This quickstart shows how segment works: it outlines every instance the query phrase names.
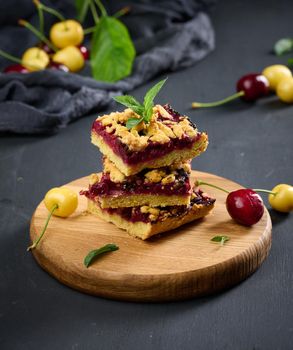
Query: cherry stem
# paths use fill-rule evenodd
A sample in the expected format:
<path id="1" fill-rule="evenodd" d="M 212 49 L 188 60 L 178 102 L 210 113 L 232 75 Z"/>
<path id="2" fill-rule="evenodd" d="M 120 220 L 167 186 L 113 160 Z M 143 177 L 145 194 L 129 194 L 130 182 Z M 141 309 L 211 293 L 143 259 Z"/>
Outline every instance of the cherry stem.
<path id="1" fill-rule="evenodd" d="M 1 56 L 13 62 L 15 62 L 21 64 L 22 64 L 22 60 L 21 59 L 9 54 L 9 53 L 6 52 L 0 49 L 0 56 Z"/>
<path id="2" fill-rule="evenodd" d="M 192 103 L 191 106 L 193 109 L 200 108 L 206 108 L 220 106 L 236 99 L 242 96 L 244 96 L 245 92 L 244 91 L 240 91 L 228 97 L 218 101 L 205 103 L 195 102 Z"/>
<path id="3" fill-rule="evenodd" d="M 58 206 L 59 205 L 55 204 L 50 211 L 48 216 L 44 227 L 39 237 L 34 241 L 32 245 L 27 248 L 27 251 L 29 251 L 37 247 L 38 244 L 42 238 L 46 230 L 50 219 L 54 212 L 58 207 Z"/>
<path id="4" fill-rule="evenodd" d="M 227 193 L 229 194 L 230 192 L 222 188 L 212 184 L 205 182 L 201 180 L 197 180 L 197 184 L 198 186 L 202 185 L 206 185 L 217 189 Z"/>
<path id="5" fill-rule="evenodd" d="M 104 6 L 100 0 L 95 0 L 95 1 L 101 12 L 102 16 L 107 16 L 107 12 Z"/>
<path id="6" fill-rule="evenodd" d="M 95 24 L 97 24 L 99 21 L 99 17 L 94 3 L 92 2 L 94 1 L 90 1 L 90 7 L 92 14 Z"/>
<path id="7" fill-rule="evenodd" d="M 267 194 L 277 195 L 277 192 L 273 192 L 268 190 L 262 189 L 253 189 L 253 191 L 258 192 L 269 193 Z"/>
<path id="8" fill-rule="evenodd" d="M 92 0 L 84 0 L 81 7 L 79 11 L 78 18 L 79 22 L 82 23 L 84 22 L 86 15 L 87 17 L 89 2 Z"/>
<path id="9" fill-rule="evenodd" d="M 38 6 L 48 13 L 49 13 L 54 16 L 58 18 L 61 22 L 64 22 L 66 20 L 64 16 L 59 12 L 56 10 L 45 5 L 38 1 L 36 2 L 38 2 Z"/>
<path id="10" fill-rule="evenodd" d="M 43 42 L 50 48 L 55 52 L 57 52 L 58 49 L 39 31 L 32 25 L 28 22 L 22 19 L 20 19 L 18 23 L 23 26 L 30 30 L 32 32 Z"/>
<path id="11" fill-rule="evenodd" d="M 10 54 L 0 49 L 0 56 L 4 57 L 9 60 L 13 62 L 15 62 L 23 66 L 24 63 L 27 67 L 29 67 L 40 70 L 38 69 L 41 69 L 38 66 L 30 64 L 29 62 L 22 61 L 21 59 Z"/>
<path id="12" fill-rule="evenodd" d="M 44 18 L 43 9 L 38 0 L 33 0 L 34 3 L 37 8 L 38 12 L 39 22 L 39 30 L 44 36 Z"/>
<path id="13" fill-rule="evenodd" d="M 222 188 L 212 184 L 205 182 L 201 180 L 197 180 L 197 184 L 198 186 L 202 185 L 206 185 L 217 189 L 225 192 L 229 194 L 230 192 Z M 253 191 L 258 192 L 269 193 L 267 194 L 277 195 L 277 192 L 273 192 L 268 190 L 262 189 L 253 189 Z"/>
<path id="14" fill-rule="evenodd" d="M 125 6 L 127 7 L 124 7 L 118 11 L 113 15 L 113 17 L 118 18 L 119 18 L 124 15 L 130 12 L 131 8 L 130 6 Z"/>
<path id="15" fill-rule="evenodd" d="M 96 26 L 92 26 L 94 27 L 90 27 L 83 30 L 84 35 L 90 34 L 94 32 L 96 28 Z"/>

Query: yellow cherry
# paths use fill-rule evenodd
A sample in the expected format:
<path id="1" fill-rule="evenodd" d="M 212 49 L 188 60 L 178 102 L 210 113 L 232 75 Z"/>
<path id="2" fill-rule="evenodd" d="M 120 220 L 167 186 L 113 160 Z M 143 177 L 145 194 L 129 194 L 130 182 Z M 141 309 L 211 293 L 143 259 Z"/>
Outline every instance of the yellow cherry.
<path id="1" fill-rule="evenodd" d="M 52 42 L 56 47 L 60 48 L 64 48 L 68 46 L 76 46 L 82 43 L 84 38 L 84 34 L 83 29 L 80 23 L 74 20 L 66 20 L 54 24 L 51 28 L 50 33 L 50 38 Z"/>
<path id="2" fill-rule="evenodd" d="M 281 65 L 273 65 L 265 68 L 262 73 L 267 79 L 269 81 L 269 85 L 271 90 L 275 91 L 279 82 L 285 78 L 292 77 L 292 75 L 291 71 L 287 66 Z"/>
<path id="3" fill-rule="evenodd" d="M 37 247 L 39 243 L 46 231 L 47 227 L 52 215 L 62 217 L 66 217 L 72 214 L 76 209 L 78 205 L 78 196 L 74 191 L 69 188 L 65 187 L 61 187 L 57 188 L 53 188 L 47 192 L 44 199 L 44 203 L 49 212 L 49 214 L 47 218 L 43 229 L 41 233 L 37 239 L 26 249 L 29 251 Z"/>
<path id="4" fill-rule="evenodd" d="M 57 188 L 53 188 L 47 192 L 44 199 L 44 203 L 46 207 L 49 211 L 52 211 L 53 207 L 58 206 L 54 211 L 53 215 L 62 217 L 66 217 L 72 214 L 76 210 L 78 203 L 78 198 L 76 193 L 72 190 L 66 187 L 61 187 Z"/>
<path id="5" fill-rule="evenodd" d="M 287 103 L 293 103 L 293 77 L 289 77 L 281 80 L 278 84 L 276 89 L 276 93 L 280 100 Z"/>
<path id="6" fill-rule="evenodd" d="M 286 184 L 279 184 L 273 188 L 271 192 L 276 193 L 274 194 L 270 194 L 268 198 L 269 202 L 273 209 L 274 209 L 281 212 L 287 213 L 293 210 L 293 186 Z"/>
<path id="7" fill-rule="evenodd" d="M 30 71 L 35 71 L 45 69 L 49 63 L 50 60 L 48 54 L 43 50 L 37 47 L 33 47 L 28 49 L 24 52 L 24 53 L 21 59 L 21 64 Z"/>
<path id="8" fill-rule="evenodd" d="M 74 46 L 69 46 L 60 50 L 53 55 L 52 59 L 54 62 L 63 64 L 68 67 L 71 72 L 76 72 L 82 69 L 84 65 L 84 58 L 82 54 L 78 48 Z"/>

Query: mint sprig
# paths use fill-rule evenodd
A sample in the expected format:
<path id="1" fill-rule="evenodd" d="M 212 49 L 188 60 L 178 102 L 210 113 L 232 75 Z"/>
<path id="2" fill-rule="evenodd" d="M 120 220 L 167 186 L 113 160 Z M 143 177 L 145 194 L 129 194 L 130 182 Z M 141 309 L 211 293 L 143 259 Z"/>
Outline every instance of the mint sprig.
<path id="1" fill-rule="evenodd" d="M 211 240 L 211 241 L 220 243 L 220 245 L 224 245 L 226 242 L 230 240 L 230 237 L 223 235 L 221 236 L 214 236 Z"/>
<path id="2" fill-rule="evenodd" d="M 119 249 L 119 247 L 117 245 L 113 244 L 106 244 L 106 245 L 100 248 L 90 251 L 84 259 L 84 265 L 88 268 L 91 263 L 99 256 L 104 254 L 108 252 L 114 251 Z"/>
<path id="3" fill-rule="evenodd" d="M 277 41 L 274 46 L 274 51 L 277 56 L 281 56 L 288 53 L 293 51 L 293 39 L 291 38 L 284 38 Z"/>
<path id="4" fill-rule="evenodd" d="M 132 96 L 128 95 L 118 96 L 112 97 L 115 101 L 131 109 L 141 117 L 139 118 L 129 118 L 126 124 L 126 128 L 130 129 L 136 126 L 143 120 L 146 124 L 150 122 L 153 111 L 154 103 L 154 99 L 161 89 L 165 83 L 167 79 L 164 79 L 159 82 L 150 89 L 146 94 L 144 98 L 143 105 Z"/>

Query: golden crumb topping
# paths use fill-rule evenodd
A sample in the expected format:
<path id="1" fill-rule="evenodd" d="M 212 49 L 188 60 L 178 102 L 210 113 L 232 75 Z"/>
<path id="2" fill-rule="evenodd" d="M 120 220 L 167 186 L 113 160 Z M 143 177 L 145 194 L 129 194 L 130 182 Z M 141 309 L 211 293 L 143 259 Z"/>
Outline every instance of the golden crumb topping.
<path id="1" fill-rule="evenodd" d="M 125 181 L 135 181 L 136 177 L 141 177 L 141 178 L 145 184 L 150 183 L 157 183 L 161 182 L 163 186 L 164 185 L 171 183 L 176 181 L 176 177 L 178 170 L 183 169 L 187 174 L 191 174 L 191 168 L 190 161 L 182 162 L 175 163 L 168 167 L 159 168 L 150 170 L 146 172 L 139 174 L 127 177 L 117 168 L 113 162 L 111 162 L 106 156 L 103 158 L 104 168 L 104 173 L 108 173 L 111 181 L 115 183 L 119 183 Z M 92 174 L 92 178 L 94 182 L 101 181 L 97 174 Z M 97 176 L 97 181 L 94 181 L 94 176 Z"/>
<path id="2" fill-rule="evenodd" d="M 183 169 L 186 173 L 190 174 L 191 172 L 191 160 L 188 160 L 188 161 L 173 163 L 170 167 L 170 168 L 173 174 L 174 173 L 179 169 Z"/>
<path id="3" fill-rule="evenodd" d="M 193 137 L 197 136 L 197 130 L 190 122 L 186 116 L 179 116 L 176 121 L 162 105 L 156 105 L 153 109 L 153 114 L 151 118 L 150 123 L 146 124 L 143 121 L 128 131 L 126 123 L 129 118 L 140 118 L 140 116 L 130 109 L 128 108 L 121 112 L 113 112 L 108 115 L 105 115 L 97 119 L 104 126 L 107 133 L 116 135 L 124 145 L 125 143 L 131 151 L 140 151 L 146 148 L 150 141 L 162 144 L 168 143 L 172 139 L 176 138 Z"/>
<path id="4" fill-rule="evenodd" d="M 156 221 L 160 213 L 160 209 L 148 206 L 142 206 L 140 209 L 140 210 L 142 213 L 146 213 L 150 214 L 149 217 L 150 220 L 152 221 Z"/>
<path id="5" fill-rule="evenodd" d="M 151 182 L 156 183 L 161 182 L 162 178 L 166 175 L 166 172 L 162 170 L 157 169 L 149 171 L 145 175 L 145 177 L 148 182 Z"/>
<path id="6" fill-rule="evenodd" d="M 175 176 L 174 174 L 170 174 L 166 176 L 162 179 L 161 183 L 164 185 L 171 183 L 175 181 Z"/>
<path id="7" fill-rule="evenodd" d="M 101 177 L 102 176 L 96 173 L 92 173 L 89 177 L 89 184 L 91 185 L 95 184 L 95 183 L 100 181 Z"/>
<path id="8" fill-rule="evenodd" d="M 123 182 L 125 179 L 125 175 L 106 157 L 105 156 L 103 160 L 104 162 L 104 172 L 109 174 L 111 181 L 116 183 Z"/>

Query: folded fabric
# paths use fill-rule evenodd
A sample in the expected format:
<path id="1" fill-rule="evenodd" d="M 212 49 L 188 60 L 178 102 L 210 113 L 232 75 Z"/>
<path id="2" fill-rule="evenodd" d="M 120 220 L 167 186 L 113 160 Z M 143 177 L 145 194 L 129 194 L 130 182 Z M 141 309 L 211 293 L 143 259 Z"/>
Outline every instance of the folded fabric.
<path id="1" fill-rule="evenodd" d="M 0 73 L 0 132 L 26 133 L 32 134 L 55 132 L 64 127 L 70 122 L 95 111 L 99 111 L 105 108 L 111 103 L 113 95 L 127 92 L 158 75 L 164 72 L 173 71 L 190 66 L 207 55 L 214 47 L 214 32 L 208 15 L 201 11 L 211 6 L 213 1 L 207 1 L 178 0 L 170 2 L 161 0 L 154 3 L 150 1 L 133 1 L 131 13 L 125 17 L 125 22 L 133 38 L 138 54 L 135 61 L 132 73 L 129 77 L 115 83 L 105 83 L 97 81 L 87 76 L 50 70 L 39 71 L 27 74 L 12 73 L 8 74 Z M 11 36 L 14 27 L 6 26 L 0 30 L 0 39 L 4 36 Z M 21 38 L 12 38 L 16 47 L 22 47 Z M 119 8 L 131 2 L 125 0 L 122 5 L 119 1 Z M 139 33 L 133 34 L 135 28 L 139 28 Z M 89 67 L 85 71 L 85 75 L 90 71 Z M 118 6 L 114 1 L 113 9 Z"/>

